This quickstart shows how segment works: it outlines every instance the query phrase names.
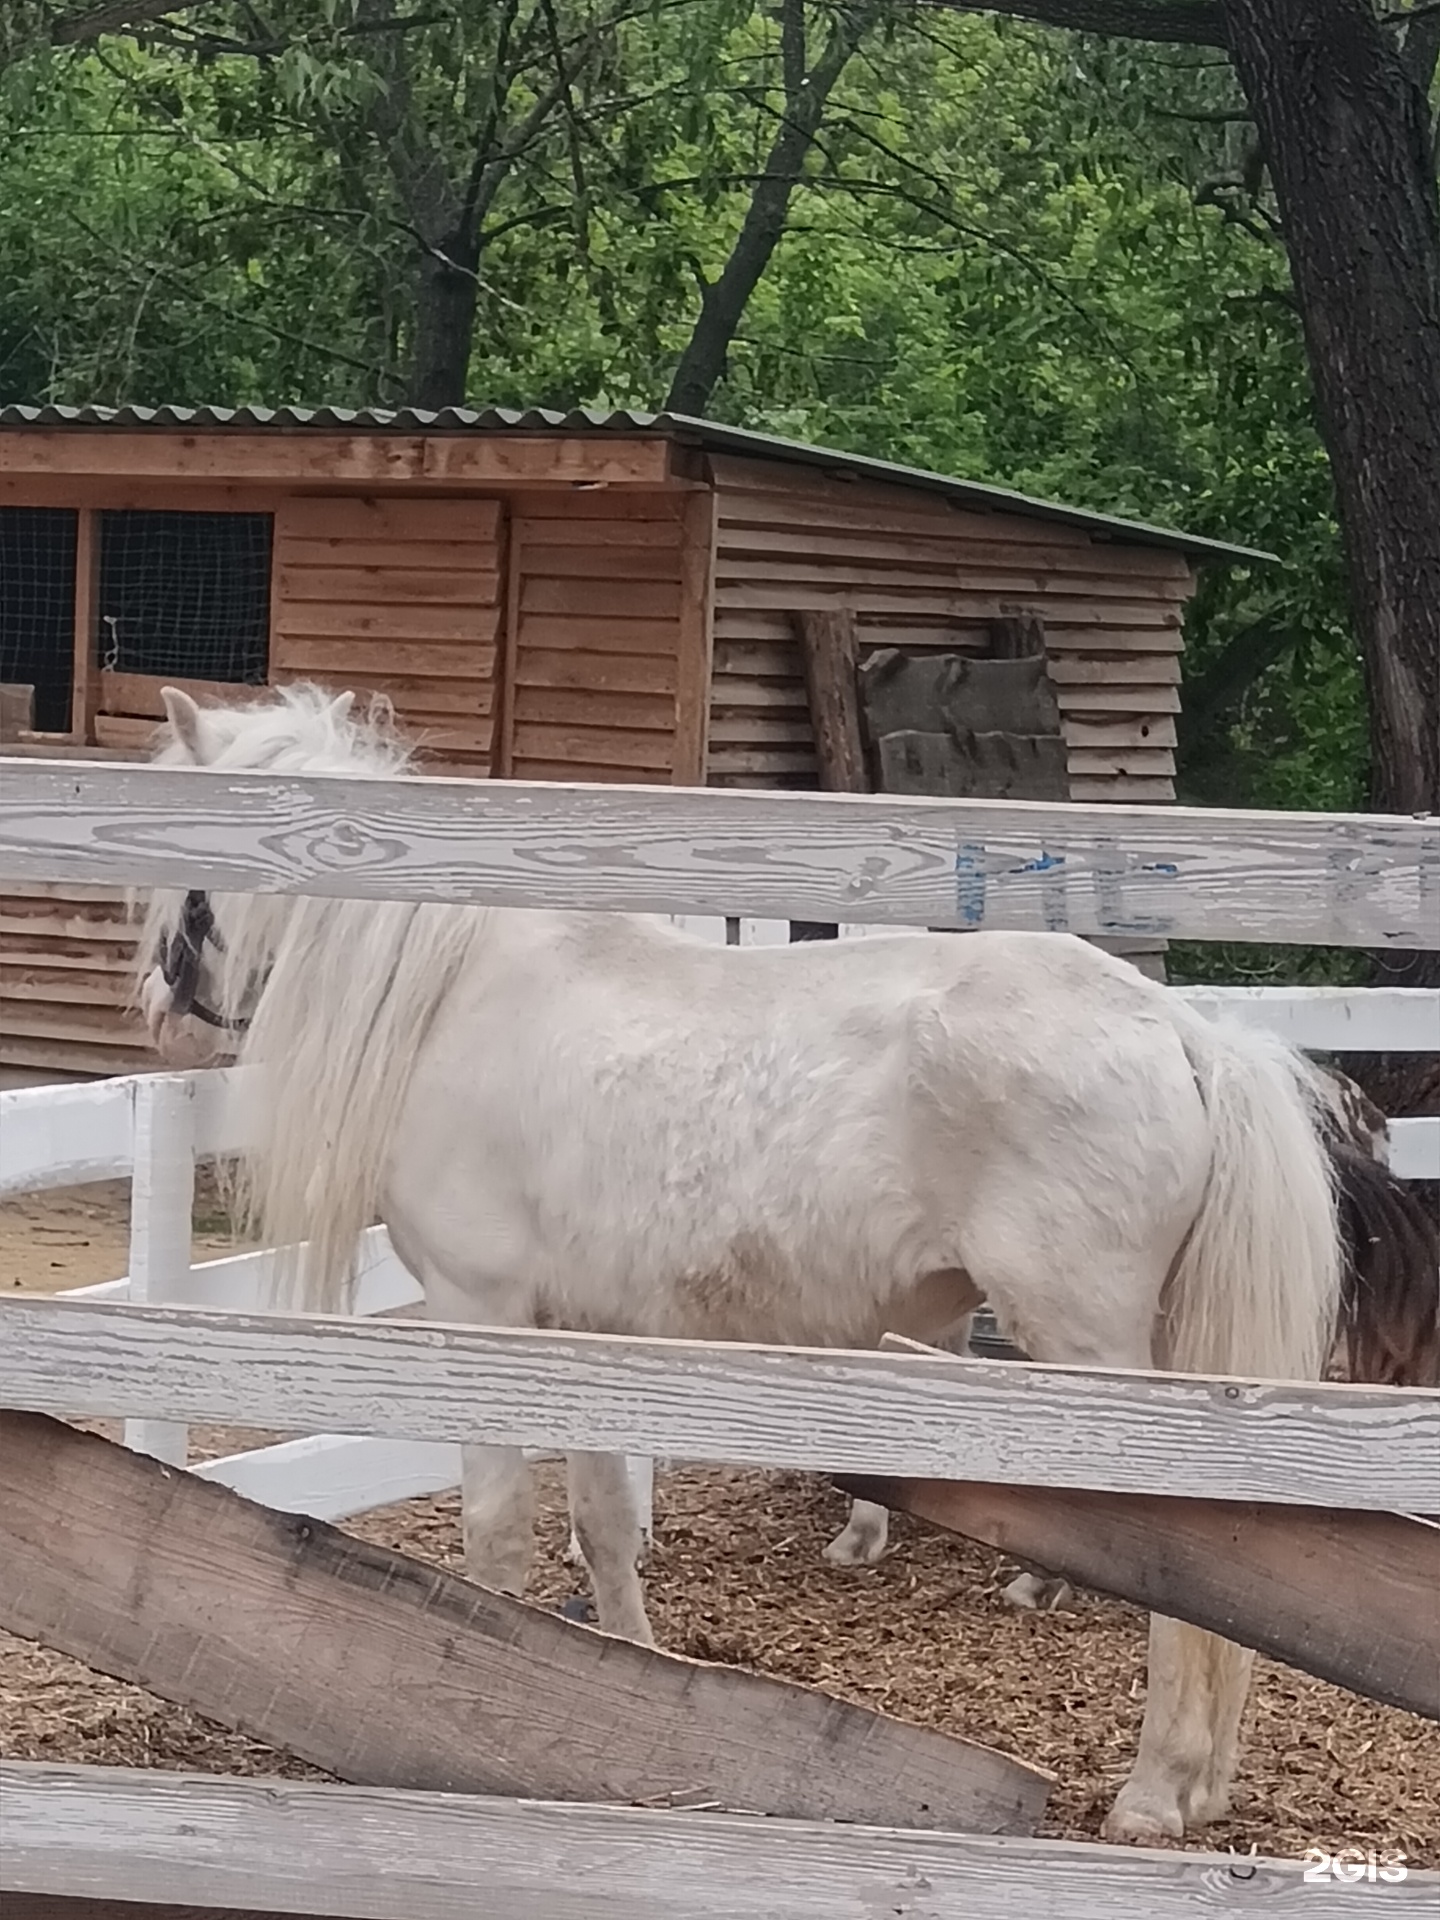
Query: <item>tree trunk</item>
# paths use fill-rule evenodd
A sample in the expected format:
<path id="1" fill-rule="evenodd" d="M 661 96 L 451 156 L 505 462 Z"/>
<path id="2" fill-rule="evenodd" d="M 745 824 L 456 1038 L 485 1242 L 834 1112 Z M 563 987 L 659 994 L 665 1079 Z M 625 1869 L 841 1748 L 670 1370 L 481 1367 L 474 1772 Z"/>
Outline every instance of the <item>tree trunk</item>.
<path id="1" fill-rule="evenodd" d="M 477 260 L 466 258 L 466 249 L 449 244 L 424 254 L 420 261 L 415 314 L 415 332 L 407 394 L 408 405 L 431 411 L 466 405 L 468 377 L 478 298 Z"/>
<path id="2" fill-rule="evenodd" d="M 1367 0 L 1227 0 L 1229 45 L 1263 141 L 1286 237 L 1307 343 L 1319 417 L 1334 475 L 1356 627 L 1365 663 L 1371 714 L 1371 799 L 1380 812 L 1440 812 L 1440 225 L 1425 99 Z M 1406 985 L 1440 985 L 1440 953 L 1385 958 L 1383 978 Z"/>

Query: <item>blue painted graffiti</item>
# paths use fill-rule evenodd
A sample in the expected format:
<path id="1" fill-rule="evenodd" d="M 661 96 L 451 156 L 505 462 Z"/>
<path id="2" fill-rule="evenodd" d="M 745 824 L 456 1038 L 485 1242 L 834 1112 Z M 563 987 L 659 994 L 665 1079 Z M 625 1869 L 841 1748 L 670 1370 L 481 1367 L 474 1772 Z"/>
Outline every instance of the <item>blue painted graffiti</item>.
<path id="1" fill-rule="evenodd" d="M 1037 859 L 1024 863 L 1010 871 L 1018 873 L 1046 873 L 1063 867 L 1065 863 L 1065 856 L 1044 852 Z"/>
<path id="2" fill-rule="evenodd" d="M 958 847 L 955 858 L 956 905 L 957 918 L 967 927 L 978 927 L 984 923 L 987 881 L 986 850 L 983 845 L 966 843 Z"/>

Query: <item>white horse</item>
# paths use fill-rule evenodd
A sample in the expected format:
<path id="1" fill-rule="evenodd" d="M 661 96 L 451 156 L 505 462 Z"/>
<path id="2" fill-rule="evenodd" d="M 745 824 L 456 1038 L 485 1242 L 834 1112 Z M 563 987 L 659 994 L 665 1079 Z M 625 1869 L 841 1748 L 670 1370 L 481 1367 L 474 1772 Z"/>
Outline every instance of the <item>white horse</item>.
<path id="1" fill-rule="evenodd" d="M 162 1052 L 195 1033 L 196 1009 L 221 1024 L 247 1022 L 240 1058 L 279 1066 L 247 1177 L 254 1216 L 274 1243 L 309 1241 L 304 1306 L 342 1307 L 359 1234 L 378 1215 L 437 1318 L 502 1326 L 805 1345 L 873 1346 L 887 1329 L 933 1343 L 987 1298 L 1011 1336 L 1039 1361 L 1317 1379 L 1336 1319 L 1340 1269 L 1336 1218 L 1311 1069 L 1278 1040 L 1209 1022 L 1134 969 L 1067 935 L 1002 933 L 760 948 L 716 948 L 645 917 L 197 894 L 157 896 L 148 913 L 142 1005 Z M 1225 1813 L 1252 1658 L 1244 1649 L 1156 1616 L 1139 1755 L 1106 1823 L 1110 1837 L 1154 1841 Z M 206 709 L 167 689 L 168 765 L 395 777 L 407 764 L 384 719 L 356 720 L 351 698 L 292 686 L 242 708 Z M 586 1453 L 569 1459 L 570 1499 L 602 1630 L 649 1644 L 633 1494 L 620 1458 Z M 520 1448 L 468 1447 L 462 1500 L 467 1568 L 480 1583 L 520 1593 L 533 1550 L 530 1477 Z"/>

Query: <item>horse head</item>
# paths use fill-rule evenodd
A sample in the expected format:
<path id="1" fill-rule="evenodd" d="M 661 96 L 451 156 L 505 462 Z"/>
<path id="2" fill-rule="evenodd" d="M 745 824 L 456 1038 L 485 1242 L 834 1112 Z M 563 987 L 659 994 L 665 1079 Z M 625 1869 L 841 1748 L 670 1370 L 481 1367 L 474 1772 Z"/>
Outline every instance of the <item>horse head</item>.
<path id="1" fill-rule="evenodd" d="M 137 953 L 136 1001 L 154 1046 L 169 1066 L 198 1066 L 235 1051 L 253 1016 L 291 901 L 260 896 L 224 895 L 191 888 L 183 892 L 157 889 L 147 901 Z M 362 722 L 353 718 L 354 692 L 334 694 L 305 684 L 267 691 L 248 702 L 202 707 L 182 689 L 162 689 L 167 722 L 153 765 L 232 772 L 377 774 L 399 771 L 406 757 L 393 738 L 393 714 L 385 702 L 373 706 Z"/>

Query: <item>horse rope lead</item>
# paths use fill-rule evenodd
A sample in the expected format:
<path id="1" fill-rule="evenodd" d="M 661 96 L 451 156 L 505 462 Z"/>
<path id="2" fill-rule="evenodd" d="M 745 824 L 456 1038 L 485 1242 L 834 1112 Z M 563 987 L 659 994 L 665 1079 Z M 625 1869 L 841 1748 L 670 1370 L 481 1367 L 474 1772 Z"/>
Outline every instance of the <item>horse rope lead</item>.
<path id="1" fill-rule="evenodd" d="M 217 926 L 207 890 L 190 890 L 185 894 L 180 923 L 172 936 L 162 936 L 158 958 L 162 976 L 172 995 L 172 1012 L 182 1016 L 189 1015 L 214 1028 L 235 1033 L 247 1032 L 251 1024 L 249 1016 L 227 1016 L 216 1013 L 197 997 L 202 952 L 207 942 L 221 955 L 227 950 Z"/>

